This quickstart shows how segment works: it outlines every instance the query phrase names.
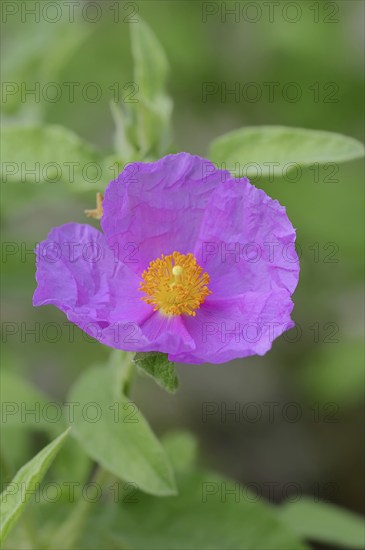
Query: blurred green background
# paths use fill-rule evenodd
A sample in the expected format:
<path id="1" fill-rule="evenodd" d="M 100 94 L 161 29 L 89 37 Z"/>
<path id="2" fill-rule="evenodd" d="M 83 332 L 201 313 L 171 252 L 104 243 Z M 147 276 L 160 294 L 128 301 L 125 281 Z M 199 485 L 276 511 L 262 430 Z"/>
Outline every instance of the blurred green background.
<path id="1" fill-rule="evenodd" d="M 272 19 L 266 2 L 230 2 L 158 1 L 118 2 L 105 0 L 97 3 L 102 15 L 92 5 L 85 18 L 78 17 L 88 2 L 76 2 L 74 23 L 69 20 L 64 3 L 59 1 L 64 18 L 54 23 L 51 10 L 36 23 L 31 15 L 3 13 L 3 82 L 20 88 L 40 86 L 40 100 L 10 92 L 14 88 L 3 88 L 3 123 L 8 124 L 37 120 L 64 125 L 109 153 L 113 142 L 114 126 L 109 106 L 118 84 L 122 99 L 130 89 L 122 87 L 133 80 L 129 28 L 140 15 L 149 23 L 166 51 L 170 66 L 169 92 L 173 99 L 174 149 L 205 155 L 212 139 L 225 132 L 244 126 L 275 124 L 336 131 L 363 140 L 363 80 L 364 4 L 357 0 L 314 2 L 278 2 Z M 301 253 L 301 275 L 293 315 L 298 327 L 276 341 L 267 356 L 238 360 L 225 365 L 177 366 L 182 385 L 176 397 L 167 395 L 148 379 L 139 379 L 133 396 L 158 434 L 175 427 L 187 427 L 199 437 L 207 464 L 243 482 L 258 484 L 263 495 L 278 502 L 299 490 L 358 512 L 363 509 L 363 285 L 363 162 L 355 161 L 343 165 L 304 169 L 298 180 L 254 181 L 285 206 L 297 232 Z M 32 308 L 32 295 L 35 288 L 33 246 L 46 236 L 51 227 L 71 221 L 85 222 L 83 210 L 94 206 L 95 192 L 77 193 L 61 183 L 2 183 L 3 277 L 3 363 L 58 400 L 63 400 L 70 385 L 88 365 L 107 358 L 109 349 L 89 341 L 75 328 L 75 340 L 71 343 L 65 317 L 54 307 Z M 14 471 L 43 445 L 42 436 L 26 439 L 20 447 L 4 429 L 8 459 Z M 58 84 L 63 94 L 55 101 L 41 95 L 50 81 Z M 89 99 L 80 91 L 95 82 L 102 96 L 93 102 L 93 87 L 88 87 Z M 66 83 L 76 82 L 75 100 L 70 102 Z M 205 403 L 215 403 L 215 413 L 203 418 Z M 205 83 L 213 83 L 215 92 L 205 98 L 202 93 Z M 223 410 L 239 408 L 240 416 L 221 414 Z M 240 98 L 223 92 L 238 86 Z M 49 323 L 58 323 L 62 330 L 56 332 Z M 39 328 L 40 338 L 27 332 Z M 11 255 L 5 243 L 15 243 Z M 270 83 L 274 83 L 274 95 L 269 96 Z M 224 14 L 225 6 L 236 14 Z M 29 8 L 38 2 L 23 2 Z"/>

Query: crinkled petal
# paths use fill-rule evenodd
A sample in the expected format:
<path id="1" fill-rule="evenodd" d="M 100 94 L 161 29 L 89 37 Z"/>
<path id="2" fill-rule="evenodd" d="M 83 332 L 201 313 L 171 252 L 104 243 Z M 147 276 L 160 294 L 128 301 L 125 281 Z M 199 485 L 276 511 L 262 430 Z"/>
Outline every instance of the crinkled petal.
<path id="1" fill-rule="evenodd" d="M 132 163 L 107 187 L 103 205 L 104 214 L 101 222 L 105 235 L 88 225 L 70 224 L 54 229 L 45 241 L 37 247 L 37 289 L 34 296 L 34 305 L 53 304 L 66 313 L 69 319 L 100 342 L 115 348 L 133 351 L 160 351 L 169 354 L 170 359 L 190 363 L 221 363 L 239 357 L 266 353 L 276 337 L 293 325 L 290 316 L 293 305 L 291 296 L 298 282 L 299 264 L 294 248 L 295 232 L 283 207 L 260 190 L 251 185 L 247 179 L 235 180 L 228 172 L 216 169 L 210 161 L 184 153 L 168 156 L 154 163 Z M 142 301 L 143 294 L 139 289 L 142 274 L 152 260 L 175 251 L 185 254 L 192 252 L 201 266 L 210 276 L 209 288 L 212 292 L 193 316 L 183 315 L 169 318 Z"/>
<path id="2" fill-rule="evenodd" d="M 211 297 L 201 306 L 195 317 L 184 317 L 184 323 L 187 330 L 195 341 L 196 347 L 193 351 L 169 355 L 170 360 L 194 364 L 205 363 L 223 363 L 236 358 L 241 358 L 256 354 L 263 355 L 271 348 L 273 340 L 293 326 L 290 316 L 293 306 L 290 296 L 284 289 L 278 291 L 262 293 L 249 292 L 244 295 L 235 298 L 215 300 Z"/>
<path id="3" fill-rule="evenodd" d="M 210 161 L 185 153 L 181 153 L 167 156 L 156 162 L 148 163 L 137 162 L 126 166 L 124 170 L 106 189 L 103 205 L 102 227 L 109 245 L 119 254 L 120 259 L 139 274 L 148 267 L 149 263 L 164 254 L 168 255 L 175 251 L 185 254 L 191 252 L 198 237 L 205 210 L 212 193 L 222 181 L 222 171 L 217 170 Z"/>
<path id="4" fill-rule="evenodd" d="M 142 294 L 138 289 L 141 279 L 136 274 L 117 259 L 113 251 L 106 245 L 104 235 L 91 226 L 72 223 L 52 229 L 47 239 L 37 246 L 37 272 L 36 277 L 38 285 L 33 298 L 33 304 L 37 306 L 53 304 L 66 314 L 69 320 L 74 323 L 92 337 L 113 348 L 135 351 L 162 351 L 174 353 L 179 351 L 193 349 L 195 344 L 179 318 L 168 318 L 162 316 L 141 300 Z"/>
<path id="5" fill-rule="evenodd" d="M 283 207 L 277 201 L 272 199 L 263 191 L 250 184 L 247 179 L 235 180 L 231 178 L 215 190 L 206 209 L 199 236 L 194 251 L 199 263 L 209 274 L 211 281 L 209 286 L 215 298 L 225 298 L 240 295 L 246 292 L 257 292 L 266 293 L 275 289 L 285 289 L 291 294 L 297 286 L 299 274 L 299 262 L 295 249 L 295 231 Z"/>

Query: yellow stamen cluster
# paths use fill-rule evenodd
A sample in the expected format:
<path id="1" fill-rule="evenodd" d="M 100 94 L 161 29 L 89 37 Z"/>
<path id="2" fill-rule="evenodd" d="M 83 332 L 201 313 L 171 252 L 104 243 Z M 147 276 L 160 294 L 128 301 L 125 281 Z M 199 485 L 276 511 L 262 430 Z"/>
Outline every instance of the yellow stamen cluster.
<path id="1" fill-rule="evenodd" d="M 141 282 L 139 290 L 143 291 L 147 296 L 140 298 L 145 302 L 154 306 L 154 311 L 160 310 L 166 315 L 177 315 L 186 314 L 192 316 L 196 316 L 196 311 L 205 300 L 207 296 L 212 293 L 207 286 L 210 280 L 209 275 L 199 266 L 194 255 L 190 253 L 186 255 L 174 251 L 173 254 L 167 256 L 163 255 L 150 263 L 148 269 L 142 273 L 143 282 Z"/>

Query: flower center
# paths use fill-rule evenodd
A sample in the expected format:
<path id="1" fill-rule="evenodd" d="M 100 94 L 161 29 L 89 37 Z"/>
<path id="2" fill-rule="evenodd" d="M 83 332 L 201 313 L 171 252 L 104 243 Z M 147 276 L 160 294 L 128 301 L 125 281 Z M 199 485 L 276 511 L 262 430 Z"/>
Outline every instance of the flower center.
<path id="1" fill-rule="evenodd" d="M 147 296 L 140 298 L 145 302 L 154 306 L 154 311 L 160 310 L 167 315 L 177 315 L 186 314 L 192 316 L 196 316 L 196 311 L 205 300 L 207 296 L 212 293 L 207 286 L 210 280 L 209 275 L 199 266 L 194 255 L 190 253 L 186 255 L 174 251 L 173 254 L 167 256 L 163 255 L 150 263 L 148 269 L 142 273 L 143 282 L 141 282 L 139 290 L 143 291 Z"/>

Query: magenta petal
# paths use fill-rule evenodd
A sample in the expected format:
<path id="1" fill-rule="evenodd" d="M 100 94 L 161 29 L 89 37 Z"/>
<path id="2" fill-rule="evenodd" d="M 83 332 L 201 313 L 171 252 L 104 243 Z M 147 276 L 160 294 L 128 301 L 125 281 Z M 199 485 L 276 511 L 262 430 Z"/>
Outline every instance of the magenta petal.
<path id="1" fill-rule="evenodd" d="M 194 340 L 187 330 L 181 317 L 178 316 L 170 317 L 165 316 L 159 312 L 154 312 L 154 314 L 145 321 L 142 326 L 143 333 L 147 338 L 149 342 L 149 347 L 140 351 L 158 351 L 166 353 L 175 353 L 186 352 L 194 350 L 196 345 Z M 151 349 L 151 343 L 153 347 Z"/>
<path id="2" fill-rule="evenodd" d="M 293 306 L 290 296 L 286 291 L 282 290 L 278 292 L 258 293 L 249 293 L 235 298 L 218 300 L 209 299 L 202 306 L 195 317 L 185 317 L 184 322 L 187 330 L 195 341 L 196 347 L 193 351 L 169 355 L 170 360 L 195 364 L 206 362 L 215 363 L 223 363 L 236 358 L 241 358 L 255 354 L 263 355 L 271 348 L 273 340 L 293 326 L 290 316 Z"/>
<path id="3" fill-rule="evenodd" d="M 167 255 L 177 251 L 183 254 L 191 252 L 198 237 L 206 206 L 214 189 L 219 185 L 222 179 L 222 173 L 216 169 L 210 161 L 184 153 L 169 155 L 156 162 L 148 163 L 135 163 L 128 165 L 120 175 L 106 189 L 103 206 L 104 213 L 101 224 L 108 243 L 119 255 L 120 260 L 139 273 L 148 267 L 149 263 L 163 254 Z"/>
<path id="4" fill-rule="evenodd" d="M 265 192 L 253 186 L 246 179 L 236 180 L 232 178 L 218 187 L 207 207 L 199 236 L 194 251 L 199 263 L 210 274 L 211 282 L 209 286 L 213 293 L 214 297 L 225 298 L 252 291 L 265 292 L 275 289 L 285 289 L 291 294 L 297 286 L 299 274 L 299 262 L 295 249 L 295 231 L 283 207 L 276 201 L 267 196 Z"/>
<path id="5" fill-rule="evenodd" d="M 89 225 L 69 224 L 52 230 L 47 239 L 37 246 L 37 288 L 34 295 L 34 305 L 52 304 L 64 311 L 70 320 L 99 341 L 113 348 L 134 351 L 159 351 L 169 354 L 170 359 L 190 363 L 220 363 L 239 357 L 266 353 L 275 338 L 293 325 L 290 316 L 293 305 L 291 297 L 299 278 L 299 263 L 295 250 L 295 231 L 283 207 L 245 179 L 235 180 L 228 172 L 216 169 L 212 163 L 199 157 L 183 153 L 167 156 L 155 163 L 131 163 L 107 188 L 103 205 L 102 227 L 106 236 Z M 151 261 L 175 251 L 185 254 L 192 252 L 200 265 L 210 276 L 209 288 L 212 292 L 196 311 L 196 317 L 185 315 L 167 317 L 142 300 L 143 294 L 139 289 L 143 272 Z"/>
<path id="6" fill-rule="evenodd" d="M 76 308 L 93 309 L 95 317 L 103 317 L 101 310 L 110 303 L 109 285 L 108 280 L 116 268 L 111 251 L 106 248 L 103 235 L 91 226 L 71 223 L 52 229 L 46 240 L 38 244 L 36 249 L 37 263 L 37 270 L 36 277 L 38 285 L 33 298 L 33 304 L 37 306 L 49 304 L 53 304 L 65 311 Z"/>
<path id="7" fill-rule="evenodd" d="M 34 294 L 33 302 L 35 306 L 53 304 L 70 316 L 78 318 L 84 322 L 99 322 L 104 325 L 116 321 L 125 322 L 139 322 L 151 314 L 149 307 L 140 300 L 140 294 L 138 290 L 139 280 L 133 272 L 121 264 L 106 244 L 103 234 L 91 226 L 73 223 L 52 229 L 46 241 L 40 242 L 36 249 L 37 261 L 37 277 L 38 286 Z"/>
<path id="8" fill-rule="evenodd" d="M 37 277 L 38 286 L 34 294 L 33 301 L 34 306 L 53 304 L 66 314 L 69 319 L 92 337 L 113 348 L 135 351 L 159 351 L 174 352 L 193 349 L 195 345 L 179 318 L 166 318 L 153 312 L 152 308 L 141 300 L 142 294 L 138 289 L 141 279 L 132 271 L 118 260 L 113 252 L 106 244 L 104 235 L 91 226 L 78 224 L 68 224 L 52 230 L 47 239 L 37 246 Z"/>

